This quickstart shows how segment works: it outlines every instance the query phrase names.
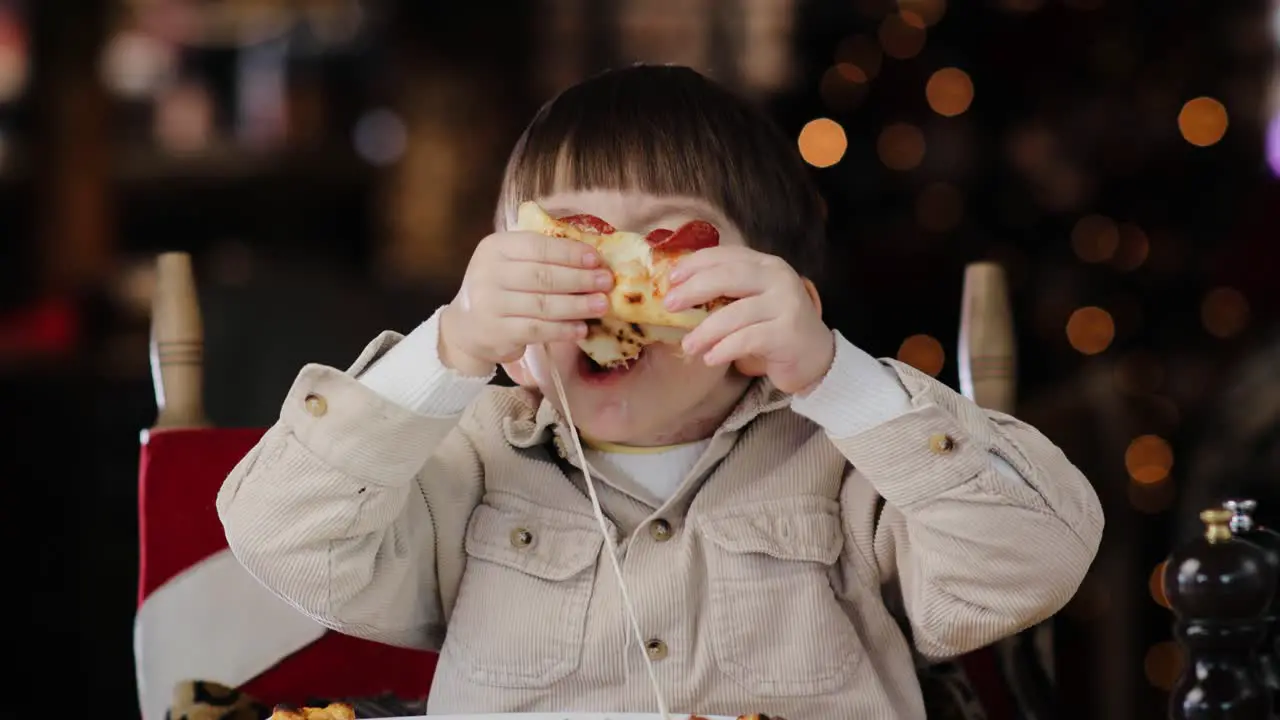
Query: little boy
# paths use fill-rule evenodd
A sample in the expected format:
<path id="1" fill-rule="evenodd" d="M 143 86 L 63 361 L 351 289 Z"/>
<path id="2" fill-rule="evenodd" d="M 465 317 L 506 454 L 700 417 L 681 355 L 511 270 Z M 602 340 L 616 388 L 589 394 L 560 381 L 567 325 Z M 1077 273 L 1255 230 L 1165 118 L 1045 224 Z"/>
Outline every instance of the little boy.
<path id="1" fill-rule="evenodd" d="M 824 324 L 814 284 L 824 236 L 820 201 L 789 140 L 747 103 L 687 68 L 639 66 L 602 74 L 564 92 L 541 110 L 518 142 L 505 174 L 494 233 L 478 244 L 456 298 L 405 337 L 385 332 L 347 370 L 305 366 L 285 400 L 280 420 L 229 476 L 216 501 L 233 552 L 256 577 L 306 614 L 339 631 L 392 644 L 441 650 L 428 712 L 653 711 L 657 706 L 585 488 L 584 471 L 595 481 L 657 680 L 673 711 L 732 715 L 754 711 L 804 719 L 924 718 L 912 649 L 929 659 L 961 655 L 1049 617 L 1070 599 L 1094 557 L 1104 521 L 1090 484 L 1050 441 L 1012 417 L 984 411 L 933 379 L 897 362 L 875 360 Z M 721 297 L 734 298 L 675 345 L 652 345 L 625 368 L 602 372 L 577 347 L 588 320 L 604 316 L 611 275 L 587 244 L 511 230 L 518 204 L 534 199 L 553 216 L 591 214 L 620 229 L 642 233 L 704 219 L 720 229 L 721 243 L 681 260 L 665 304 L 678 311 Z M 551 380 L 552 367 L 562 376 L 571 414 L 587 449 L 581 468 Z M 520 387 L 488 387 L 499 363 Z"/>

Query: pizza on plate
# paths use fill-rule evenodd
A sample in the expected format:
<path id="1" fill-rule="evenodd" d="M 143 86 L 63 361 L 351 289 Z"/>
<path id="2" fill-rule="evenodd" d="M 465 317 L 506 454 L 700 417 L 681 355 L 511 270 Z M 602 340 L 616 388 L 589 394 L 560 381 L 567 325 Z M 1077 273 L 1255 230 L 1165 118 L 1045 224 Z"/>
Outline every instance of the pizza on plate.
<path id="1" fill-rule="evenodd" d="M 578 343 L 587 356 L 602 369 L 624 366 L 638 358 L 645 346 L 659 342 L 676 343 L 711 313 L 730 301 L 724 298 L 679 312 L 668 312 L 662 302 L 670 286 L 669 273 L 681 258 L 698 250 L 719 245 L 719 231 L 709 222 L 697 220 L 686 223 L 675 230 L 657 229 L 645 234 L 618 230 L 599 218 L 586 214 L 553 218 L 535 202 L 527 201 L 518 208 L 517 229 L 584 242 L 594 248 L 614 276 L 615 285 L 608 295 L 609 307 L 606 317 L 588 323 L 588 336 Z"/>
<path id="2" fill-rule="evenodd" d="M 284 706 L 277 706 L 273 711 L 270 720 L 356 720 L 354 709 L 351 705 L 344 703 L 331 703 L 324 708 L 306 707 L 291 709 Z"/>

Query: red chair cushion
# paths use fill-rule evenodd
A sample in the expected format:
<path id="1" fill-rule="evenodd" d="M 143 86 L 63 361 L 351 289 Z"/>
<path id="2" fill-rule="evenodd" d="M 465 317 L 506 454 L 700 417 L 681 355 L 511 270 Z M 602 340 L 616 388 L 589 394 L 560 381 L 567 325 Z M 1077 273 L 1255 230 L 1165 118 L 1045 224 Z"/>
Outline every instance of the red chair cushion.
<path id="1" fill-rule="evenodd" d="M 215 496 L 224 478 L 264 433 L 259 429 L 201 429 L 150 432 L 142 444 L 140 463 L 140 556 L 139 609 L 151 594 L 200 561 L 227 549 L 223 528 L 215 512 Z M 436 665 L 436 654 L 383 645 L 328 631 L 319 640 L 279 659 L 274 666 L 241 685 L 242 689 L 267 704 L 298 703 L 312 697 L 369 697 L 389 693 L 406 700 L 425 699 Z M 236 627 L 214 628 L 214 632 L 236 632 Z M 146 676 L 145 664 L 139 667 L 139 676 Z M 191 678 L 221 682 L 223 678 Z"/>

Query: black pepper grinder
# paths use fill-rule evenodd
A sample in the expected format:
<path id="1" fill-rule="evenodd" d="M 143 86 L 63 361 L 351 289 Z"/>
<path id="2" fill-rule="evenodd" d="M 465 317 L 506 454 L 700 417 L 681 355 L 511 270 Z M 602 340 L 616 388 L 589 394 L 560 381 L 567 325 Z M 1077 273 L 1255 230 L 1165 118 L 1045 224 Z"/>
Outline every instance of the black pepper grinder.
<path id="1" fill-rule="evenodd" d="M 1266 633 L 1265 617 L 1276 585 L 1276 574 L 1268 562 L 1265 552 L 1254 544 L 1234 537 L 1229 527 L 1232 511 L 1215 507 L 1199 514 L 1206 527 L 1204 534 L 1171 553 L 1163 575 L 1164 592 L 1175 615 L 1174 635 L 1187 654 L 1187 662 L 1170 696 L 1170 720 L 1271 720 L 1271 696 L 1258 671 L 1257 653 Z"/>
<path id="2" fill-rule="evenodd" d="M 1255 523 L 1253 516 L 1257 506 L 1256 501 L 1247 499 L 1224 500 L 1223 507 L 1233 513 L 1229 525 L 1231 531 L 1238 538 L 1248 541 L 1261 548 L 1266 554 L 1269 563 L 1280 582 L 1280 533 Z M 1280 612 L 1280 593 L 1273 593 L 1265 618 L 1267 625 L 1267 632 L 1259 652 L 1259 669 L 1263 680 L 1272 693 L 1273 710 L 1277 705 L 1277 701 L 1280 696 Z"/>

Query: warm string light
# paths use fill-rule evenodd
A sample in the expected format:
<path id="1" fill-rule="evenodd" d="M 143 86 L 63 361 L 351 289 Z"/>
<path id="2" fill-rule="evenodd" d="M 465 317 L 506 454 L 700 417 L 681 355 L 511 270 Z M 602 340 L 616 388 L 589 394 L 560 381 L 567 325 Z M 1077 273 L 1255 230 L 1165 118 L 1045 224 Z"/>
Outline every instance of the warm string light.
<path id="1" fill-rule="evenodd" d="M 1148 587 L 1152 600 L 1157 604 L 1167 609 L 1170 607 L 1164 588 L 1163 581 L 1163 576 L 1167 565 L 1167 561 L 1162 561 L 1153 568 L 1148 580 Z"/>
<path id="2" fill-rule="evenodd" d="M 1072 313 L 1067 321 L 1066 334 L 1070 345 L 1079 352 L 1085 355 L 1096 355 L 1108 349 L 1115 337 L 1115 323 L 1111 313 L 1099 307 L 1090 306 L 1079 308 Z"/>
<path id="3" fill-rule="evenodd" d="M 1187 102 L 1182 108 L 1177 119 L 1179 130 L 1183 138 L 1190 144 L 1201 147 L 1212 146 L 1221 140 L 1225 134 L 1228 126 L 1228 112 L 1220 101 L 1210 97 L 1198 97 Z"/>
<path id="4" fill-rule="evenodd" d="M 925 334 L 918 334 L 906 338 L 901 345 L 896 356 L 898 360 L 911 366 L 931 376 L 938 376 L 945 364 L 946 353 L 941 343 L 937 339 Z"/>
<path id="5" fill-rule="evenodd" d="M 1134 270 L 1146 263 L 1150 250 L 1150 242 L 1145 232 L 1133 222 L 1118 223 L 1108 217 L 1097 214 L 1090 214 L 1080 218 L 1072 228 L 1070 239 L 1072 250 L 1081 261 L 1092 264 L 1106 264 L 1117 271 L 1126 272 Z"/>
<path id="6" fill-rule="evenodd" d="M 1250 310 L 1248 301 L 1239 291 L 1228 287 L 1221 287 L 1208 291 L 1201 304 L 1201 321 L 1206 331 L 1217 338 L 1226 339 L 1237 335 L 1245 329 L 1249 322 Z"/>
<path id="7" fill-rule="evenodd" d="M 1180 675 L 1184 662 L 1183 651 L 1174 641 L 1163 641 L 1150 647 L 1144 659 L 1144 673 L 1148 681 L 1154 686 L 1165 691 L 1171 690 Z"/>
<path id="8" fill-rule="evenodd" d="M 1168 441 L 1156 435 L 1142 435 L 1132 440 L 1126 450 L 1124 459 L 1126 469 L 1133 482 L 1150 486 L 1168 480 L 1174 462 L 1173 450 Z"/>
<path id="9" fill-rule="evenodd" d="M 1149 434 L 1134 438 L 1127 447 L 1124 458 L 1126 470 L 1130 478 L 1127 488 L 1128 499 L 1135 509 L 1146 514 L 1156 514 L 1166 511 L 1176 498 L 1176 486 L 1171 479 L 1171 472 L 1174 462 L 1173 451 L 1168 441 L 1157 435 Z"/>
<path id="10" fill-rule="evenodd" d="M 1150 249 L 1150 242 L 1145 232 L 1138 225 L 1131 223 L 1121 223 L 1118 227 L 1118 245 L 1110 260 L 1111 267 L 1122 272 L 1126 272 L 1135 270 L 1144 264 L 1148 257 Z"/>
<path id="11" fill-rule="evenodd" d="M 1072 249 L 1081 260 L 1088 263 L 1103 263 L 1113 258 L 1119 246 L 1120 236 L 1116 223 L 1109 218 L 1097 214 L 1081 217 L 1072 229 L 1071 236 Z"/>
<path id="12" fill-rule="evenodd" d="M 925 93 L 928 104 L 933 111 L 945 117 L 954 117 L 962 114 L 968 109 L 974 98 L 974 86 L 968 74 L 958 68 L 948 67 L 935 71 L 926 83 Z"/>
<path id="13" fill-rule="evenodd" d="M 806 124 L 802 129 L 798 138 L 799 151 L 804 160 L 815 167 L 822 168 L 830 167 L 839 162 L 846 152 L 848 143 L 844 129 L 840 124 L 828 118 L 817 118 Z"/>
<path id="14" fill-rule="evenodd" d="M 910 10 L 887 15 L 879 26 L 877 35 L 885 54 L 896 59 L 903 60 L 912 58 L 919 54 L 923 48 L 926 40 L 926 25 L 922 17 Z"/>
<path id="15" fill-rule="evenodd" d="M 877 139 L 877 152 L 881 160 L 888 168 L 899 171 L 907 171 L 916 168 L 923 160 L 926 149 L 926 145 L 923 133 L 918 127 L 905 122 L 891 123 L 883 129 Z"/>

